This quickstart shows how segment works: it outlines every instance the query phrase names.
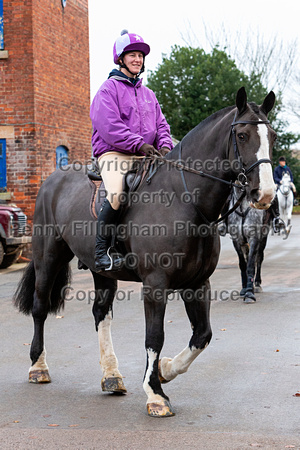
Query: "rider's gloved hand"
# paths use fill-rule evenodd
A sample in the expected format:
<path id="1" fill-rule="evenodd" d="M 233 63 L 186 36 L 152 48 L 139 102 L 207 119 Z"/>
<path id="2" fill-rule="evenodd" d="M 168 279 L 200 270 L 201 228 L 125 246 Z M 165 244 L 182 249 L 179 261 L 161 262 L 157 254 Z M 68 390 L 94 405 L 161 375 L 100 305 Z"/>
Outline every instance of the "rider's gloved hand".
<path id="1" fill-rule="evenodd" d="M 154 155 L 155 151 L 156 151 L 154 147 L 151 145 L 144 143 L 146 144 L 144 144 L 140 147 L 139 151 L 143 152 L 146 156 L 150 156 Z"/>
<path id="2" fill-rule="evenodd" d="M 170 151 L 170 149 L 166 147 L 163 147 L 159 149 L 159 153 L 163 156 L 167 156 L 165 155 L 168 154 Z"/>

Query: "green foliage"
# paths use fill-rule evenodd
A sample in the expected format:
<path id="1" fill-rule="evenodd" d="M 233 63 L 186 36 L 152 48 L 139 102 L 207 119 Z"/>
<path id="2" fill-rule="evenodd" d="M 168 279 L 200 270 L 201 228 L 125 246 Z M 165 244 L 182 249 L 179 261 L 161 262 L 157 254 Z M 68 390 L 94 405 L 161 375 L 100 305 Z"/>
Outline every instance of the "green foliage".
<path id="1" fill-rule="evenodd" d="M 285 156 L 287 164 L 290 168 L 293 174 L 294 181 L 298 194 L 300 191 L 300 160 L 295 157 L 292 150 L 294 145 L 300 140 L 300 135 L 285 131 L 289 125 L 284 121 L 283 121 L 278 117 L 278 113 L 281 111 L 282 105 L 281 94 L 278 94 L 276 98 L 276 106 L 272 112 L 270 112 L 269 118 L 273 128 L 277 134 L 277 140 L 273 149 L 273 155 L 272 159 L 273 163 L 273 170 L 279 164 L 279 160 L 280 156 Z"/>
<path id="2" fill-rule="evenodd" d="M 170 126 L 172 135 L 179 140 L 200 122 L 212 114 L 221 109 L 235 104 L 236 93 L 240 87 L 245 86 L 249 102 L 250 100 L 260 105 L 269 91 L 262 85 L 261 74 L 253 72 L 248 76 L 236 66 L 235 62 L 225 51 L 215 47 L 210 54 L 199 48 L 174 46 L 169 57 L 164 59 L 157 69 L 148 76 L 148 87 L 154 91 Z M 287 159 L 287 163 L 292 170 L 297 191 L 300 192 L 300 161 L 293 157 L 291 149 L 292 145 L 299 141 L 300 135 L 285 132 L 287 124 L 277 118 L 282 108 L 282 96 L 280 92 L 276 94 L 276 105 L 269 115 L 269 119 L 278 136 L 273 155 L 274 167 L 278 164 L 279 156 L 284 155 Z"/>
<path id="3" fill-rule="evenodd" d="M 206 54 L 203 49 L 197 48 L 174 46 L 169 58 L 164 58 L 162 63 L 155 72 L 151 73 L 148 79 L 148 87 L 155 92 L 168 122 L 173 136 L 180 140 L 189 131 L 200 122 L 215 112 L 225 107 L 235 104 L 236 93 L 241 86 L 245 86 L 249 99 L 259 102 L 264 98 L 267 93 L 266 89 L 261 85 L 258 78 L 253 74 L 250 79 L 236 67 L 235 62 L 224 52 L 215 47 L 211 54 Z"/>
<path id="4" fill-rule="evenodd" d="M 278 133 L 278 138 L 273 150 L 273 169 L 279 164 L 279 157 L 283 155 L 286 159 L 286 163 L 290 168 L 293 174 L 294 182 L 298 195 L 300 192 L 300 160 L 295 157 L 292 152 L 291 148 L 293 148 L 293 144 L 297 143 L 300 139 L 300 135 L 295 135 L 291 133 L 287 132 Z"/>

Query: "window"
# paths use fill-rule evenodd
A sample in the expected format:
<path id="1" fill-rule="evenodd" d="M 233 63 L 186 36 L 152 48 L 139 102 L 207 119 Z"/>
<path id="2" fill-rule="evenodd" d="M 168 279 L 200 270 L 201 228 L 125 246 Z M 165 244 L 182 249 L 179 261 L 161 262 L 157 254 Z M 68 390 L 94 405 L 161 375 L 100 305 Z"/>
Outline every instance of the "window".
<path id="1" fill-rule="evenodd" d="M 64 146 L 58 146 L 56 149 L 56 168 L 59 168 L 68 164 L 68 149 Z"/>
<path id="2" fill-rule="evenodd" d="M 6 140 L 4 139 L 0 139 L 0 191 L 6 191 L 7 182 L 6 177 Z"/>

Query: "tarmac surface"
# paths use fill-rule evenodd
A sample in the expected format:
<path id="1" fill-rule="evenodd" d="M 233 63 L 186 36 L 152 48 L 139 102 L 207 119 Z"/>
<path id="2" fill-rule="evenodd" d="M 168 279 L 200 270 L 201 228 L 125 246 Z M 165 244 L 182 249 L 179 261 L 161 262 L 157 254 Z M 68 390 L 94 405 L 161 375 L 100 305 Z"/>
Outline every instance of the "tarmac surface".
<path id="1" fill-rule="evenodd" d="M 0 368 L 0 449 L 183 449 L 243 449 L 256 448 L 271 449 L 300 448 L 300 307 L 299 250 L 300 216 L 293 216 L 291 233 L 287 241 L 276 235 L 269 237 L 262 269 L 263 292 L 257 295 L 257 303 L 248 305 L 234 294 L 241 288 L 237 257 L 229 237 L 221 238 L 222 248 L 219 264 L 211 279 L 213 298 L 211 312 L 213 335 L 210 345 L 194 362 L 187 373 L 179 376 L 163 388 L 169 397 L 176 414 L 173 418 L 160 419 L 148 417 L 146 411 L 146 396 L 142 387 L 145 365 L 143 304 L 140 298 L 141 284 L 120 282 L 118 295 L 114 305 L 113 342 L 128 393 L 125 397 L 101 393 L 98 342 L 91 310 L 93 295 L 92 275 L 87 271 L 77 271 L 77 259 L 72 261 L 73 274 L 72 289 L 64 310 L 46 320 L 45 339 L 52 383 L 44 385 L 29 384 L 27 380 L 30 363 L 29 352 L 33 329 L 32 319 L 17 312 L 12 305 L 12 297 L 22 273 L 24 264 L 17 264 L 0 272 L 0 333 L 1 345 Z M 168 303 L 165 324 L 165 344 L 161 356 L 173 357 L 187 345 L 191 335 L 190 326 L 182 302 L 175 298 Z"/>

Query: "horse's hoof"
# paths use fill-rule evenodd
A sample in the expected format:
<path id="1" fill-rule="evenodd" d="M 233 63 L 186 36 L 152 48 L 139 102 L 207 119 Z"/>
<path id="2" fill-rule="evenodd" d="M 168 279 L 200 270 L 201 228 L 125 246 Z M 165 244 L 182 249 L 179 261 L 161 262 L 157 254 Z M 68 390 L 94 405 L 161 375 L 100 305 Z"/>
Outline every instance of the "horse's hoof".
<path id="1" fill-rule="evenodd" d="M 255 293 L 259 293 L 264 291 L 263 290 L 261 286 L 262 285 L 255 285 L 254 290 Z"/>
<path id="2" fill-rule="evenodd" d="M 109 378 L 103 378 L 101 381 L 101 387 L 103 392 L 110 392 L 115 393 L 126 394 L 127 392 L 122 379 L 121 377 L 111 377 Z"/>
<path id="3" fill-rule="evenodd" d="M 175 415 L 175 414 L 172 409 L 171 405 L 169 401 L 165 400 L 163 404 L 157 403 L 147 403 L 147 411 L 149 416 L 154 417 L 170 417 Z"/>
<path id="4" fill-rule="evenodd" d="M 286 240 L 289 236 L 291 230 L 291 226 L 287 226 L 286 231 L 285 229 L 285 234 L 283 238 L 283 240 Z"/>
<path id="5" fill-rule="evenodd" d="M 255 303 L 256 301 L 256 299 L 253 293 L 249 291 L 250 292 L 246 292 L 244 299 L 244 302 L 248 304 Z"/>
<path id="6" fill-rule="evenodd" d="M 29 382 L 32 383 L 49 383 L 51 382 L 51 378 L 49 374 L 48 370 L 33 370 L 29 372 Z"/>
<path id="7" fill-rule="evenodd" d="M 172 380 L 167 380 L 162 376 L 161 371 L 161 360 L 159 360 L 158 367 L 158 372 L 159 380 L 161 384 L 165 384 L 171 381 Z"/>

